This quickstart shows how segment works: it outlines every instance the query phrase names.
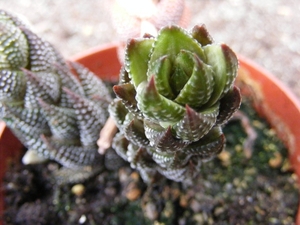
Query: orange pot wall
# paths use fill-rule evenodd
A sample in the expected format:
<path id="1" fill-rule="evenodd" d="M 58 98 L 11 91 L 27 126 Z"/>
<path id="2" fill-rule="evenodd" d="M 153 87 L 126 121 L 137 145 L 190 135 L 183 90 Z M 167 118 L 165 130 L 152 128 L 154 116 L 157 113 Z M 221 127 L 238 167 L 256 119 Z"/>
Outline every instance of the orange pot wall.
<path id="1" fill-rule="evenodd" d="M 13 135 L 7 127 L 5 127 L 5 123 L 2 121 L 0 121 L 0 216 L 2 216 L 4 207 L 4 197 L 2 182 L 3 177 L 5 173 L 5 170 L 9 161 L 20 156 L 22 145 L 18 139 Z M 2 224 L 1 220 L 0 224 Z"/>
<path id="2" fill-rule="evenodd" d="M 121 65 L 118 59 L 118 54 L 117 45 L 111 44 L 107 44 L 109 45 L 106 45 L 94 48 L 83 53 L 75 56 L 70 59 L 70 60 L 79 62 L 87 67 L 93 72 L 101 77 L 101 79 L 117 83 L 118 82 Z"/>
<path id="3" fill-rule="evenodd" d="M 239 55 L 240 65 L 240 69 L 247 74 L 249 80 L 253 81 L 258 88 L 262 101 L 257 106 L 259 111 L 275 128 L 279 135 L 289 148 L 290 159 L 296 173 L 300 178 L 300 104 L 290 91 L 285 87 L 276 79 L 270 74 L 252 62 L 240 56 Z M 108 81 L 117 82 L 119 76 L 118 76 L 121 66 L 118 59 L 118 54 L 117 45 L 107 45 L 89 50 L 82 54 L 72 57 L 71 60 L 76 61 L 84 65 L 103 79 Z M 20 142 L 13 136 L 9 130 L 5 128 L 4 123 L 0 121 L 0 179 L 2 180 L 3 176 L 8 160 L 18 155 L 18 151 L 21 147 Z M 3 211 L 3 192 L 0 196 L 0 216 Z M 300 209 L 297 218 L 297 224 L 300 224 Z M 2 224 L 0 220 L 0 225 Z"/>

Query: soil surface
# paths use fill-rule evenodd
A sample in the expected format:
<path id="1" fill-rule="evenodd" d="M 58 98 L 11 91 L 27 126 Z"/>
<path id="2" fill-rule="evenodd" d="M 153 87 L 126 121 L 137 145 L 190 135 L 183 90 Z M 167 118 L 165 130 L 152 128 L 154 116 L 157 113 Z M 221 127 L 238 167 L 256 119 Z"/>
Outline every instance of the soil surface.
<path id="1" fill-rule="evenodd" d="M 292 89 L 295 94 L 300 98 L 300 33 L 298 28 L 300 23 L 300 5 L 298 0 L 290 0 L 286 1 L 276 0 L 249 0 L 245 1 L 237 0 L 185 0 L 190 10 L 191 19 L 188 27 L 204 23 L 216 41 L 225 43 L 232 47 L 234 51 L 250 58 L 270 71 Z M 76 3 L 65 0 L 58 1 L 44 0 L 35 1 L 31 0 L 0 0 L 0 8 L 23 15 L 32 23 L 36 33 L 52 43 L 66 57 L 72 56 L 97 45 L 118 41 L 119 39 L 112 25 L 110 9 L 111 0 L 94 0 L 88 2 L 84 0 L 76 0 Z"/>
<path id="2" fill-rule="evenodd" d="M 138 173 L 132 169 L 126 164 L 118 169 L 105 169 L 98 175 L 84 182 L 59 186 L 55 184 L 53 174 L 59 167 L 54 161 L 43 164 L 25 166 L 18 163 L 13 164 L 5 177 L 4 186 L 6 193 L 6 202 L 9 206 L 3 217 L 6 225 L 30 225 L 34 224 L 45 225 L 59 224 L 70 225 L 80 224 L 87 225 L 101 224 L 106 225 L 146 225 L 150 224 L 165 225 L 187 225 L 206 224 L 211 225 L 250 224 L 290 225 L 294 224 L 299 198 L 296 177 L 290 170 L 287 158 L 287 152 L 284 146 L 277 138 L 274 130 L 270 129 L 264 121 L 258 118 L 254 110 L 244 103 L 241 109 L 225 128 L 224 132 L 227 139 L 226 148 L 218 157 L 201 165 L 201 172 L 198 177 L 194 179 L 192 184 L 182 184 L 158 177 L 156 182 L 148 186 L 143 183 Z"/>

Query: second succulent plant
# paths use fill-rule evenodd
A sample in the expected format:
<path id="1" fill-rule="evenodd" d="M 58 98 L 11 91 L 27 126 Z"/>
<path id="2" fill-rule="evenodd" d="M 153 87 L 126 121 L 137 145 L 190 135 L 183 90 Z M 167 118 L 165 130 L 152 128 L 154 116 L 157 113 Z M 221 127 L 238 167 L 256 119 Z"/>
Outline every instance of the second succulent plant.
<path id="1" fill-rule="evenodd" d="M 103 166 L 103 157 L 98 154 L 97 140 L 101 129 L 108 117 L 107 107 L 112 98 L 109 90 L 102 81 L 87 69 L 76 63 L 67 62 L 54 48 L 51 44 L 34 34 L 22 21 L 1 9 L 0 14 L 0 117 L 29 150 L 24 158 L 26 163 L 39 162 L 44 159 L 50 159 L 58 162 L 69 171 L 74 170 L 73 176 L 69 177 L 67 181 L 84 178 Z"/>

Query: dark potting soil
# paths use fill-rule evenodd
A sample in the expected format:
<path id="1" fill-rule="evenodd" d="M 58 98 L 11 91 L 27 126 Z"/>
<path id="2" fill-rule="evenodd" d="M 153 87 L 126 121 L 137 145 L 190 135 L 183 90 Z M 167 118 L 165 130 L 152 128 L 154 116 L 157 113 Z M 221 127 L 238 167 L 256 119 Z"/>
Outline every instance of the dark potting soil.
<path id="1" fill-rule="evenodd" d="M 244 101 L 237 116 L 228 123 L 224 130 L 227 140 L 226 148 L 217 158 L 202 164 L 201 172 L 192 185 L 185 185 L 161 178 L 159 182 L 148 187 L 141 181 L 139 174 L 127 165 L 116 171 L 105 170 L 93 178 L 80 184 L 65 185 L 59 187 L 52 182 L 52 173 L 60 166 L 53 162 L 36 165 L 23 165 L 17 162 L 13 163 L 7 172 L 4 181 L 4 188 L 6 192 L 6 210 L 2 216 L 4 224 L 31 225 L 47 225 L 56 224 L 71 225 L 75 224 L 90 225 L 142 225 L 153 224 L 157 225 L 214 224 L 224 225 L 229 224 L 278 224 L 289 225 L 294 223 L 298 205 L 298 191 L 296 177 L 290 170 L 287 158 L 287 151 L 282 143 L 277 138 L 274 130 L 270 129 L 264 120 L 260 119 L 252 108 Z"/>

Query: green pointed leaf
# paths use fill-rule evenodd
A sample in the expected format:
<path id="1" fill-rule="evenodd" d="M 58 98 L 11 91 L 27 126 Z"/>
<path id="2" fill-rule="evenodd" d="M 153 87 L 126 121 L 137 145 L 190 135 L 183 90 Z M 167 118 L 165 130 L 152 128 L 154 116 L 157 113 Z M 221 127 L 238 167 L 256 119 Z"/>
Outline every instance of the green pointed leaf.
<path id="1" fill-rule="evenodd" d="M 218 126 L 212 129 L 207 135 L 198 141 L 191 144 L 187 146 L 184 150 L 186 153 L 197 157 L 202 160 L 208 160 L 210 159 L 222 151 L 225 144 L 225 137 L 220 127 Z"/>
<path id="2" fill-rule="evenodd" d="M 174 153 L 160 152 L 158 152 L 153 149 L 151 152 L 152 159 L 160 166 L 163 167 L 168 167 L 173 163 L 174 159 Z"/>
<path id="3" fill-rule="evenodd" d="M 169 169 L 171 168 L 158 167 L 158 170 L 161 174 L 169 179 L 173 180 L 177 182 L 181 182 L 188 178 L 186 175 L 187 171 L 188 171 L 188 167 L 184 166 L 180 168 L 175 168 Z"/>
<path id="4" fill-rule="evenodd" d="M 222 96 L 224 94 L 231 88 L 233 84 L 233 80 L 234 80 L 237 74 L 237 69 L 238 63 L 237 59 L 235 55 L 230 48 L 225 45 L 212 45 L 208 45 L 203 48 L 207 57 L 206 63 L 212 66 L 214 72 L 214 79 L 215 85 L 213 93 L 211 98 L 207 104 L 208 107 L 216 103 Z"/>
<path id="5" fill-rule="evenodd" d="M 172 75 L 170 81 L 171 86 L 176 96 L 178 95 L 186 83 L 187 83 L 191 76 L 193 71 L 194 63 L 193 56 L 192 58 L 193 53 L 185 50 L 181 50 L 179 54 L 176 57 L 174 64 L 173 74 Z"/>
<path id="6" fill-rule="evenodd" d="M 109 106 L 109 112 L 110 116 L 114 119 L 115 122 L 117 127 L 121 130 L 123 130 L 123 127 L 126 116 L 128 114 L 128 110 L 126 108 L 122 103 L 120 99 L 115 99 Z"/>
<path id="7" fill-rule="evenodd" d="M 144 125 L 142 121 L 137 119 L 133 119 L 128 125 L 125 129 L 125 137 L 134 144 L 140 147 L 146 147 L 149 145 L 149 141 L 145 135 Z"/>
<path id="8" fill-rule="evenodd" d="M 125 66 L 122 66 L 120 71 L 119 78 L 119 84 L 129 83 L 130 81 L 129 75 L 127 71 L 126 70 Z"/>
<path id="9" fill-rule="evenodd" d="M 131 112 L 137 115 L 141 114 L 140 113 L 138 108 L 137 107 L 137 102 L 135 97 L 136 95 L 136 91 L 134 87 L 131 83 L 125 83 L 123 84 L 115 85 L 113 88 L 114 93 L 120 98 L 127 109 Z"/>
<path id="10" fill-rule="evenodd" d="M 155 146 L 157 143 L 160 137 L 164 134 L 165 130 L 165 128 L 160 125 L 159 124 L 159 123 L 149 121 L 149 120 L 144 119 L 144 124 L 145 134 L 149 141 L 151 146 Z"/>
<path id="11" fill-rule="evenodd" d="M 112 144 L 112 147 L 120 157 L 127 161 L 128 161 L 127 154 L 126 154 L 129 141 L 124 137 L 123 133 L 119 132 L 114 136 Z"/>
<path id="12" fill-rule="evenodd" d="M 128 42 L 126 51 L 125 64 L 126 70 L 128 73 L 132 81 L 134 86 L 136 87 L 143 81 L 147 80 L 147 76 L 146 76 L 148 68 L 148 62 L 151 48 L 154 41 L 153 39 L 132 39 Z"/>
<path id="13" fill-rule="evenodd" d="M 183 141 L 183 140 L 175 138 L 172 133 L 171 127 L 169 127 L 164 133 L 157 138 L 157 142 L 155 143 L 155 147 L 156 151 L 160 152 L 173 153 L 173 154 L 177 151 L 182 150 L 186 145 L 187 147 L 188 142 Z"/>
<path id="14" fill-rule="evenodd" d="M 176 134 L 176 137 L 183 140 L 193 142 L 197 141 L 209 132 L 210 130 L 215 124 L 219 111 L 219 104 L 217 104 L 212 107 L 201 112 L 197 112 L 191 108 L 187 105 L 186 107 L 186 111 L 184 116 L 179 122 L 175 124 L 172 128 Z"/>
<path id="15" fill-rule="evenodd" d="M 214 104 L 218 101 L 222 94 L 224 90 L 227 81 L 226 66 L 225 60 L 222 49 L 220 45 L 209 45 L 204 47 L 204 50 L 206 54 L 207 58 L 206 64 L 211 65 L 214 71 L 214 89 L 211 98 L 207 104 L 207 106 L 210 106 Z"/>
<path id="16" fill-rule="evenodd" d="M 226 83 L 224 88 L 223 95 L 233 88 L 235 78 L 237 77 L 238 67 L 238 61 L 237 57 L 233 51 L 227 45 L 223 44 L 221 45 L 226 65 L 227 82 Z"/>
<path id="17" fill-rule="evenodd" d="M 214 82 L 213 78 L 214 72 L 211 67 L 203 63 L 195 54 L 191 55 L 188 51 L 186 54 L 193 59 L 193 70 L 190 78 L 174 101 L 175 101 L 182 105 L 187 104 L 194 108 L 199 108 L 209 100 L 211 96 L 213 88 Z"/>
<path id="18" fill-rule="evenodd" d="M 184 108 L 173 101 L 165 98 L 159 94 L 155 86 L 154 77 L 148 82 L 150 83 L 144 82 L 139 85 L 137 89 L 137 96 L 138 106 L 141 111 L 144 115 L 144 116 L 150 120 L 156 120 L 160 122 L 165 122 L 164 126 L 167 126 L 173 123 L 178 121 L 184 114 Z"/>
<path id="19" fill-rule="evenodd" d="M 171 57 L 172 61 L 174 61 L 176 56 L 181 50 L 185 50 L 193 52 L 201 59 L 205 58 L 203 51 L 200 44 L 191 36 L 184 30 L 182 28 L 175 26 L 166 26 L 160 30 L 154 44 L 153 49 L 150 60 L 149 65 L 152 66 L 155 61 L 161 57 L 165 55 L 169 55 Z M 153 74 L 147 74 L 150 76 Z"/>
<path id="20" fill-rule="evenodd" d="M 171 78 L 170 83 L 174 93 L 175 97 L 170 98 L 170 99 L 175 100 L 176 95 L 177 96 L 184 86 L 189 79 L 190 78 L 184 71 L 181 67 L 176 67 L 174 70 L 174 71 Z"/>
<path id="21" fill-rule="evenodd" d="M 170 99 L 174 99 L 174 94 L 170 85 L 170 80 L 172 73 L 172 63 L 168 56 L 162 56 L 161 58 L 157 59 L 149 69 L 148 74 L 154 75 L 156 87 L 159 93 L 165 97 Z M 148 79 L 149 78 L 153 77 L 148 75 Z"/>
<path id="22" fill-rule="evenodd" d="M 238 109 L 240 107 L 241 101 L 241 95 L 239 90 L 235 85 L 233 89 L 234 90 L 229 91 L 220 101 L 220 110 L 219 114 L 217 118 L 216 124 L 221 125 L 226 123 Z"/>

